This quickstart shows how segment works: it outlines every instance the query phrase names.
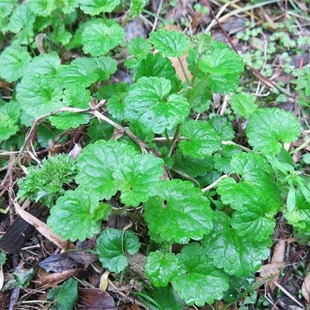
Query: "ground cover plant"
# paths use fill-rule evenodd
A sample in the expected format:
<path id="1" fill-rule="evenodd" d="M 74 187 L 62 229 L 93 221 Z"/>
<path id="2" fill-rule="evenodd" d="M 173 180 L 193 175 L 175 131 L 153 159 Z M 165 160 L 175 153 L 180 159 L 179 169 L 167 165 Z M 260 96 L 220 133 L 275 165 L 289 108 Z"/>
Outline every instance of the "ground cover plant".
<path id="1" fill-rule="evenodd" d="M 245 310 L 250 303 L 263 308 L 258 297 L 250 302 L 256 288 L 279 275 L 283 261 L 278 262 L 278 270 L 258 280 L 257 273 L 275 250 L 279 222 L 285 225 L 295 243 L 301 246 L 310 242 L 310 185 L 307 171 L 309 135 L 307 116 L 309 105 L 309 70 L 307 61 L 297 68 L 285 67 L 296 93 L 293 112 L 283 109 L 281 103 L 291 97 L 283 81 L 276 83 L 267 78 L 272 75 L 272 65 L 259 53 L 237 53 L 229 40 L 224 43 L 206 29 L 202 31 L 193 22 L 209 14 L 216 23 L 221 23 L 206 2 L 191 4 L 193 21 L 189 32 L 187 20 L 181 20 L 179 27 L 172 27 L 166 18 L 159 23 L 162 14 L 178 4 L 161 4 L 155 10 L 148 1 L 29 0 L 24 3 L 13 1 L 0 1 L 1 41 L 3 45 L 0 56 L 1 99 L 0 118 L 2 212 L 10 214 L 11 226 L 3 224 L 4 236 L 0 241 L 2 274 L 1 287 L 4 307 L 24 309 L 28 306 L 40 308 L 64 309 L 83 308 L 121 308 L 129 303 L 141 308 L 162 309 L 208 308 L 227 309 L 232 306 Z M 153 27 L 144 35 L 128 35 L 130 24 L 152 15 L 151 8 L 156 12 Z M 253 72 L 271 88 L 272 94 L 266 99 L 248 83 L 249 72 Z M 289 45 L 290 38 L 273 35 L 270 42 L 280 41 L 280 49 L 287 47 L 300 54 L 308 40 Z M 249 27 L 237 37 L 243 42 L 253 36 L 258 50 L 262 32 L 263 28 Z M 251 1 L 251 9 L 261 8 L 274 2 Z M 24 244 L 33 236 L 32 225 L 40 233 L 27 249 Z M 300 13 L 292 0 L 292 10 L 301 20 L 309 18 Z M 300 304 L 309 301 L 305 287 L 302 292 L 304 299 L 293 301 Z M 303 269 L 305 278 L 307 258 L 305 254 Z M 42 253 L 33 252 L 38 243 Z M 276 51 L 270 50 L 267 54 L 271 57 Z"/>

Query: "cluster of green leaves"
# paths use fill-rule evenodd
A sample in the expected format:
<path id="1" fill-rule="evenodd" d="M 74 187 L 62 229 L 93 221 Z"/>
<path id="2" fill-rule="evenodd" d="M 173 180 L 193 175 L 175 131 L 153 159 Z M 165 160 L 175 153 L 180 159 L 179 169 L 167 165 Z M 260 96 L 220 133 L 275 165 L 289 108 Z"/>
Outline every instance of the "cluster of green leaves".
<path id="1" fill-rule="evenodd" d="M 76 175 L 75 161 L 69 156 L 65 154 L 60 154 L 56 156 L 48 159 L 43 159 L 42 166 L 32 166 L 28 168 L 28 173 L 26 177 L 18 180 L 19 191 L 18 194 L 20 198 L 27 198 L 31 201 L 39 201 L 50 208 L 55 204 L 56 200 L 66 192 L 65 186 L 72 182 Z"/>
<path id="2" fill-rule="evenodd" d="M 0 114 L 5 124 L 0 126 L 0 140 L 11 146 L 15 137 L 35 119 L 45 118 L 44 128 L 38 129 L 36 145 L 41 146 L 50 138 L 49 132 L 72 130 L 82 125 L 87 128 L 86 146 L 76 160 L 64 154 L 44 160 L 41 167 L 30 167 L 28 175 L 19 181 L 18 197 L 41 202 L 51 208 L 47 224 L 64 239 L 84 240 L 98 234 L 96 250 L 102 265 L 115 273 L 123 272 L 128 264 L 128 255 L 134 255 L 140 248 L 138 237 L 131 231 L 123 231 L 112 228 L 101 230 L 102 223 L 113 213 L 142 212 L 153 245 L 145 266 L 146 275 L 155 287 L 171 287 L 189 305 L 202 306 L 223 298 L 229 300 L 236 290 L 236 282 L 241 289 L 248 278 L 252 276 L 268 256 L 277 212 L 282 211 L 298 233 L 307 234 L 310 223 L 310 190 L 308 181 L 296 172 L 290 155 L 283 146 L 297 139 L 300 133 L 300 123 L 289 112 L 275 108 L 259 108 L 250 94 L 236 93 L 243 68 L 242 59 L 222 42 L 213 40 L 208 34 L 200 34 L 191 39 L 178 31 L 161 30 L 151 33 L 149 39 L 136 38 L 125 44 L 123 27 L 103 14 L 112 12 L 121 1 L 56 0 L 47 2 L 42 0 L 31 0 L 18 5 L 9 1 L 12 5 L 0 10 L 4 33 L 13 32 L 11 44 L 0 54 L 0 77 L 15 86 L 16 93 L 11 101 L 1 103 Z M 247 119 L 245 134 L 248 141 L 248 148 L 239 147 L 234 141 L 236 133 L 227 117 L 210 114 L 210 105 L 213 94 L 231 95 L 231 106 L 236 119 Z M 92 98 L 106 100 L 106 114 L 113 124 L 128 124 L 131 140 L 125 135 L 118 140 L 111 139 L 110 128 L 105 127 L 86 112 Z M 111 83 L 110 78 L 119 65 L 112 57 L 118 48 L 125 48 L 129 55 L 124 63 L 132 75 L 133 83 Z M 171 61 L 170 57 L 176 57 L 183 68 L 187 66 L 191 75 L 186 75 L 186 82 L 181 81 Z M 131 20 L 140 14 L 144 5 L 144 1 L 132 1 L 126 17 Z M 182 247 L 177 254 L 171 250 L 176 243 Z M 82 56 L 71 61 L 73 50 Z M 141 153 L 140 146 L 153 152 Z M 110 202 L 117 199 L 119 208 Z M 187 64 L 179 58 L 186 55 Z"/>

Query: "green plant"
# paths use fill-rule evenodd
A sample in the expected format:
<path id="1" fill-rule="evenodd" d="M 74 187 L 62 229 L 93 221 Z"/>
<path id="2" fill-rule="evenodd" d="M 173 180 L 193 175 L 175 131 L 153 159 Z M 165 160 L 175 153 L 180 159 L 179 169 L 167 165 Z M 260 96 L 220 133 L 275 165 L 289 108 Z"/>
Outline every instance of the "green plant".
<path id="1" fill-rule="evenodd" d="M 305 67 L 301 70 L 296 70 L 295 75 L 300 76 L 294 82 L 297 84 L 296 89 L 298 92 L 298 103 L 302 106 L 309 107 L 310 105 L 310 93 L 309 89 L 310 83 L 310 72 L 309 68 Z"/>
<path id="2" fill-rule="evenodd" d="M 295 54 L 298 55 L 303 54 L 305 48 L 309 43 L 309 38 L 306 36 L 300 36 L 296 27 L 295 18 L 291 18 L 287 23 L 278 22 L 273 24 L 276 29 L 273 29 L 271 35 L 270 30 L 270 23 L 262 24 L 262 28 L 253 22 L 246 22 L 244 31 L 241 31 L 236 34 L 236 37 L 243 41 L 248 43 L 250 47 L 242 56 L 245 63 L 258 70 L 264 75 L 268 77 L 272 76 L 279 67 L 287 74 L 293 74 L 294 68 L 291 56 Z M 277 102 L 281 102 L 281 96 L 275 99 Z M 279 86 L 282 87 L 281 82 L 278 82 Z"/>
<path id="3" fill-rule="evenodd" d="M 57 310 L 58 309 L 72 309 L 78 297 L 78 285 L 77 281 L 71 278 L 66 281 L 58 288 L 54 288 L 50 289 L 47 295 L 47 299 L 53 301 L 54 303 L 53 309 Z"/>
<path id="4" fill-rule="evenodd" d="M 63 186 L 71 183 L 76 175 L 75 162 L 71 157 L 65 154 L 58 154 L 57 156 L 44 159 L 41 167 L 37 166 L 33 166 L 28 169 L 27 177 L 18 181 L 19 189 L 19 198 L 27 198 L 32 201 L 41 201 L 45 205 L 50 207 L 54 205 L 58 197 L 59 197 L 65 193 Z"/>
<path id="5" fill-rule="evenodd" d="M 199 34 L 191 39 L 178 31 L 159 30 L 150 34 L 150 39 L 136 38 L 126 44 L 124 40 L 124 29 L 114 20 L 103 15 L 114 11 L 121 1 L 60 1 L 30 0 L 15 6 L 3 13 L 5 26 L 2 31 L 12 33 L 10 44 L 0 55 L 1 78 L 14 85 L 11 101 L 2 100 L 0 111 L 4 124 L 0 131 L 0 141 L 5 145 L 19 145 L 15 138 L 30 127 L 38 129 L 33 144 L 39 148 L 45 145 L 55 130 L 68 134 L 83 127 L 83 151 L 75 161 L 67 155 L 60 155 L 43 160 L 41 167 L 31 167 L 27 176 L 19 181 L 18 197 L 40 202 L 51 208 L 47 224 L 64 239 L 75 241 L 90 238 L 97 234 L 97 251 L 101 264 L 115 273 L 123 272 L 128 264 L 128 255 L 134 255 L 141 246 L 135 232 L 101 228 L 102 222 L 112 214 L 126 215 L 147 225 L 151 247 L 145 267 L 147 276 L 155 287 L 172 287 L 188 305 L 202 306 L 238 293 L 259 268 L 262 260 L 268 258 L 277 213 L 282 212 L 297 232 L 307 234 L 310 223 L 310 192 L 308 180 L 296 172 L 287 145 L 298 138 L 300 131 L 299 121 L 288 112 L 275 108 L 259 108 L 248 94 L 240 94 L 232 96 L 232 110 L 236 118 L 247 118 L 246 134 L 248 145 L 244 146 L 234 142 L 237 133 L 225 116 L 216 116 L 209 111 L 212 94 L 232 95 L 236 92 L 243 69 L 241 58 L 226 45 L 213 39 L 207 34 Z M 112 84 L 111 77 L 118 68 L 118 51 L 125 49 L 131 56 L 125 62 L 132 75 L 133 83 Z M 139 15 L 144 7 L 144 1 L 132 1 L 127 16 L 128 20 Z M 177 58 L 186 78 L 186 83 L 181 82 L 169 57 Z M 180 58 L 188 53 L 186 65 Z M 115 141 L 112 128 L 120 135 Z M 178 244 L 181 249 L 176 252 L 171 249 Z M 45 131 L 37 125 L 44 122 Z M 78 53 L 81 57 L 75 58 L 73 53 Z M 187 65 L 191 75 L 185 73 Z"/>

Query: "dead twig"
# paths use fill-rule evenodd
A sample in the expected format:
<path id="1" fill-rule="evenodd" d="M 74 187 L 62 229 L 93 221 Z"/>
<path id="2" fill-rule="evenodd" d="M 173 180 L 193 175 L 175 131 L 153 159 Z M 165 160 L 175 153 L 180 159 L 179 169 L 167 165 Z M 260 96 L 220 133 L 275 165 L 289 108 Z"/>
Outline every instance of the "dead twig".
<path id="1" fill-rule="evenodd" d="M 27 199 L 23 204 L 23 208 L 15 201 L 13 202 L 15 207 L 16 212 L 28 223 L 34 227 L 44 236 L 49 240 L 62 249 L 67 249 L 69 244 L 68 241 L 63 240 L 58 236 L 52 233 L 51 229 L 43 222 L 28 212 L 24 210 L 30 203 Z"/>
<path id="2" fill-rule="evenodd" d="M 35 131 L 37 126 L 41 121 L 50 116 L 65 112 L 76 113 L 87 113 L 97 118 L 106 122 L 111 125 L 120 132 L 124 132 L 125 133 L 138 144 L 142 152 L 145 153 L 149 150 L 156 156 L 158 156 L 157 152 L 149 147 L 149 146 L 136 136 L 128 129 L 116 123 L 98 111 L 98 108 L 104 104 L 106 100 L 101 100 L 98 104 L 94 106 L 90 103 L 91 107 L 87 109 L 74 108 L 70 107 L 64 107 L 59 109 L 43 115 L 34 120 L 32 125 L 25 138 L 25 140 L 17 155 L 11 165 L 9 166 L 6 174 L 0 185 L 0 187 L 4 187 L 5 184 L 13 169 L 22 155 L 32 137 L 32 136 Z M 37 160 L 34 154 L 30 154 L 31 158 Z"/>

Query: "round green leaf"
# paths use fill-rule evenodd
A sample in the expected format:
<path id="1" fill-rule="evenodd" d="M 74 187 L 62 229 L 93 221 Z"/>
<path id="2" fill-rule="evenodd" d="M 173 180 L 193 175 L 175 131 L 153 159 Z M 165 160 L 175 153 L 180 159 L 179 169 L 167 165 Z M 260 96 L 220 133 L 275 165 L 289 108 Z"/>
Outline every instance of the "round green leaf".
<path id="1" fill-rule="evenodd" d="M 27 3 L 31 10 L 35 15 L 42 16 L 47 16 L 51 15 L 52 11 L 54 11 L 57 7 L 55 0 L 28 0 Z"/>
<path id="2" fill-rule="evenodd" d="M 3 19 L 11 14 L 11 13 L 14 8 L 15 4 L 15 0 L 3 0 L 1 1 L 0 2 L 0 18 Z"/>
<path id="3" fill-rule="evenodd" d="M 137 206 L 142 202 L 147 201 L 149 197 L 155 194 L 155 186 L 160 182 L 160 177 L 163 173 L 163 160 L 150 155 L 143 155 L 138 153 L 129 145 L 120 143 L 111 139 L 110 141 L 98 141 L 94 144 L 90 144 L 84 148 L 83 153 L 77 158 L 78 166 L 80 171 L 76 178 L 78 184 L 89 187 L 92 192 L 99 194 L 101 198 L 109 199 L 115 194 L 117 190 L 121 191 L 121 201 L 128 206 Z"/>
<path id="4" fill-rule="evenodd" d="M 55 233 L 60 235 L 64 239 L 69 239 L 73 241 L 79 240 L 83 241 L 87 238 L 91 238 L 95 234 L 99 233 L 102 220 L 107 218 L 107 210 L 111 210 L 111 206 L 99 202 L 98 196 L 95 195 L 86 191 L 78 189 L 74 191 L 66 191 L 65 195 L 57 199 L 56 205 L 52 207 L 47 223 Z"/>
<path id="5" fill-rule="evenodd" d="M 8 128 L 6 124 L 0 124 L 0 142 L 3 141 L 7 140 L 8 138 L 12 136 L 16 133 L 18 132 L 19 128 L 17 125 L 11 125 Z"/>
<path id="6" fill-rule="evenodd" d="M 94 22 L 86 27 L 85 28 L 82 34 L 83 51 L 92 55 L 93 56 L 98 56 L 107 54 L 110 50 L 114 48 L 123 41 L 124 37 L 124 30 L 119 25 L 115 23 L 108 25 L 102 22 L 98 21 L 94 21 Z"/>
<path id="7" fill-rule="evenodd" d="M 147 39 L 141 37 L 137 37 L 128 42 L 127 49 L 129 54 L 130 54 L 137 58 L 143 58 L 147 56 L 150 53 L 151 45 Z"/>
<path id="8" fill-rule="evenodd" d="M 34 57 L 28 65 L 26 69 L 27 75 L 49 75 L 49 77 L 56 77 L 57 73 L 57 71 L 61 63 L 61 61 L 58 55 L 56 54 L 41 54 L 41 55 Z"/>
<path id="9" fill-rule="evenodd" d="M 18 79 L 23 76 L 24 71 L 29 62 L 30 62 L 31 58 L 30 54 L 25 50 L 27 49 L 17 46 L 9 46 L 1 53 L 0 58 L 0 77 L 8 82 L 12 82 Z"/>
<path id="10" fill-rule="evenodd" d="M 131 0 L 130 3 L 130 7 L 127 13 L 128 18 L 132 20 L 139 16 L 142 12 L 145 6 L 147 1 L 145 0 Z"/>
<path id="11" fill-rule="evenodd" d="M 82 186 L 88 187 L 92 193 L 97 193 L 101 199 L 109 199 L 114 195 L 115 195 L 118 189 L 118 185 L 113 176 L 116 170 L 122 163 L 125 156 L 133 157 L 136 153 L 130 145 L 120 143 L 114 140 L 107 141 L 99 140 L 96 143 L 87 145 L 83 150 L 83 153 L 78 156 L 77 161 L 79 172 L 76 178 L 76 182 Z"/>
<path id="12" fill-rule="evenodd" d="M 231 191 L 223 188 L 226 194 L 235 196 L 232 200 L 231 204 L 235 208 L 236 204 L 243 203 L 256 199 L 262 202 L 261 206 L 264 208 L 265 212 L 272 216 L 279 211 L 279 207 L 282 205 L 282 201 L 277 184 L 275 182 L 273 174 L 270 166 L 262 155 L 251 153 L 243 153 L 235 154 L 231 161 L 232 170 L 236 173 L 242 175 L 241 181 L 237 184 L 231 186 Z M 265 203 L 265 208 L 264 205 L 263 200 Z"/>
<path id="13" fill-rule="evenodd" d="M 212 229 L 213 210 L 211 210 L 209 201 L 198 188 L 194 188 L 193 184 L 187 181 L 175 180 L 170 181 L 165 181 L 160 183 L 157 188 L 157 196 L 151 198 L 144 204 L 145 212 L 144 214 L 150 230 L 154 234 L 159 234 L 161 238 L 170 243 L 179 243 L 183 244 L 188 243 L 190 239 L 199 240 L 205 235 L 209 233 Z"/>
<path id="14" fill-rule="evenodd" d="M 21 113 L 21 109 L 19 103 L 18 103 L 14 101 L 11 101 L 7 103 L 0 107 L 0 141 L 2 141 L 6 140 L 11 136 L 15 134 L 19 129 L 19 127 L 15 124 L 17 123 Z"/>
<path id="15" fill-rule="evenodd" d="M 272 212 L 277 212 L 279 207 L 282 203 L 277 186 L 275 183 L 270 165 L 266 162 L 265 158 L 261 155 L 253 153 L 246 153 L 242 152 L 234 155 L 231 161 L 231 165 L 233 172 L 242 176 L 241 180 L 238 184 L 231 178 L 222 180 L 219 184 L 218 191 L 222 196 L 226 203 L 232 204 L 233 208 L 238 209 L 237 205 L 251 201 L 255 198 L 268 201 L 268 209 Z M 228 196 L 232 197 L 228 200 L 225 200 Z"/>
<path id="16" fill-rule="evenodd" d="M 211 154 L 219 149 L 221 144 L 221 139 L 217 132 L 212 128 L 210 124 L 204 121 L 198 121 L 190 120 L 181 125 L 181 134 L 189 139 L 181 141 L 179 145 L 180 150 L 186 155 L 191 156 L 195 158 L 201 158 Z"/>
<path id="17" fill-rule="evenodd" d="M 69 279 L 57 288 L 53 288 L 48 291 L 47 298 L 49 300 L 53 300 L 55 309 L 73 309 L 76 302 L 78 298 L 78 283 L 75 279 L 71 278 L 69 278 Z"/>
<path id="18" fill-rule="evenodd" d="M 259 242 L 263 241 L 267 239 L 271 236 L 274 231 L 275 225 L 275 218 L 268 218 L 264 216 L 264 206 L 269 205 L 264 201 L 257 201 L 257 203 L 248 205 L 244 204 L 243 206 L 243 210 L 234 212 L 232 219 L 232 226 L 236 231 L 239 236 L 243 236 L 248 240 L 255 240 Z M 262 207 L 260 203 L 264 204 Z"/>
<path id="19" fill-rule="evenodd" d="M 97 72 L 101 81 L 105 81 L 109 80 L 110 76 L 116 72 L 117 68 L 117 61 L 112 58 L 108 56 L 107 57 L 103 56 L 101 56 L 97 58 L 94 58 L 94 60 L 98 68 L 96 72 Z"/>
<path id="20" fill-rule="evenodd" d="M 181 265 L 181 274 L 175 277 L 172 283 L 174 288 L 182 299 L 189 305 L 193 305 L 195 304 L 199 307 L 203 307 L 205 303 L 212 304 L 215 300 L 219 300 L 223 298 L 223 292 L 227 291 L 229 287 L 229 280 L 227 274 L 221 270 L 217 269 L 208 258 L 205 253 L 205 249 L 197 243 L 192 243 L 189 245 L 185 246 L 177 257 Z"/>
<path id="21" fill-rule="evenodd" d="M 83 11 L 87 14 L 94 15 L 98 15 L 103 12 L 107 12 L 109 13 L 113 11 L 120 3 L 120 0 L 80 0 L 80 6 Z"/>
<path id="22" fill-rule="evenodd" d="M 19 33 L 20 37 L 22 29 L 24 31 L 26 35 L 25 36 L 28 37 L 27 35 L 32 36 L 33 36 L 33 29 L 32 31 L 34 21 L 36 19 L 30 8 L 28 3 L 25 3 L 18 5 L 11 15 L 9 24 L 6 28 L 10 31 L 14 33 Z"/>
<path id="23" fill-rule="evenodd" d="M 167 286 L 169 282 L 171 282 L 174 277 L 179 274 L 180 264 L 177 257 L 172 253 L 165 253 L 158 251 L 152 252 L 148 255 L 145 267 L 147 277 L 148 277 L 154 286 L 159 287 L 163 287 Z"/>
<path id="24" fill-rule="evenodd" d="M 163 309 L 184 310 L 185 304 L 183 300 L 181 299 L 173 288 L 172 285 L 169 285 L 165 287 L 156 287 L 152 288 L 152 298 L 159 303 L 162 308 Z"/>
<path id="25" fill-rule="evenodd" d="M 211 51 L 203 57 L 199 65 L 200 69 L 204 72 L 212 74 L 224 75 L 229 74 L 240 74 L 244 69 L 244 65 L 240 56 L 233 51 L 229 46 L 219 41 L 214 41 L 212 44 Z"/>
<path id="26" fill-rule="evenodd" d="M 212 163 L 212 158 L 211 156 L 207 156 L 203 158 L 195 158 L 191 156 L 185 156 L 179 152 L 178 151 L 174 157 L 175 162 L 172 169 L 178 173 L 183 172 L 189 176 L 195 178 L 198 176 L 202 176 L 214 170 Z"/>
<path id="27" fill-rule="evenodd" d="M 0 106 L 0 120 L 1 120 L 0 124 L 7 124 L 7 126 L 17 123 L 18 120 L 20 116 L 21 111 L 20 104 L 17 102 L 12 100 L 12 101 L 6 103 L 2 106 Z"/>
<path id="28" fill-rule="evenodd" d="M 185 53 L 189 51 L 191 43 L 189 38 L 183 34 L 177 31 L 165 30 L 159 30 L 150 34 L 150 42 L 154 45 L 155 49 L 159 50 L 164 56 L 171 57 L 179 57 L 185 55 Z"/>
<path id="29" fill-rule="evenodd" d="M 125 254 L 127 251 L 131 256 L 137 253 L 140 247 L 139 238 L 131 231 L 124 231 L 112 228 L 108 228 L 103 231 L 97 240 L 97 248 L 96 248 L 99 258 L 100 262 L 102 263 L 103 267 L 107 268 L 112 272 L 119 273 L 125 270 L 128 265 L 128 259 Z"/>
<path id="30" fill-rule="evenodd" d="M 254 113 L 257 108 L 257 106 L 255 102 L 256 97 L 247 93 L 242 93 L 238 94 L 234 94 L 231 98 L 231 106 L 235 113 L 240 116 L 243 117 L 248 118 Z"/>
<path id="31" fill-rule="evenodd" d="M 242 277 L 246 277 L 259 269 L 261 265 L 262 260 L 267 259 L 270 253 L 271 238 L 267 239 L 262 242 L 259 242 L 255 240 L 245 240 L 244 237 L 238 235 L 237 230 L 230 228 L 230 220 L 226 214 L 219 212 L 216 216 L 214 222 L 214 234 L 203 239 L 202 243 L 206 250 L 206 255 L 212 260 L 214 265 L 219 268 L 223 268 L 226 273 Z"/>
<path id="32" fill-rule="evenodd" d="M 61 100 L 63 92 L 62 87 L 58 84 L 56 80 L 51 78 L 47 76 L 42 76 L 38 75 L 38 76 L 29 77 L 25 77 L 17 86 L 17 99 L 21 105 L 22 109 L 26 111 L 28 115 L 32 116 L 33 118 L 37 118 L 45 114 L 47 114 L 64 106 L 63 102 Z"/>
<path id="33" fill-rule="evenodd" d="M 82 124 L 88 123 L 89 119 L 89 115 L 85 113 L 62 112 L 62 113 L 54 115 L 49 118 L 52 125 L 59 129 L 63 129 L 65 130 L 71 128 L 76 128 Z M 91 100 L 91 98 L 89 90 L 77 88 L 73 86 L 64 91 L 63 99 L 63 103 L 68 106 L 85 109 L 85 108 L 89 107 L 89 103 Z"/>
<path id="34" fill-rule="evenodd" d="M 98 68 L 94 59 L 90 58 L 82 57 L 72 61 L 69 65 L 59 67 L 59 83 L 64 87 L 71 87 L 71 86 L 87 88 L 88 87 L 99 79 L 99 76 L 97 72 Z"/>
<path id="35" fill-rule="evenodd" d="M 211 47 L 211 51 L 203 56 L 199 62 L 199 66 L 200 70 L 208 74 L 209 74 L 208 83 L 214 93 L 227 93 L 236 90 L 239 82 L 239 77 L 244 69 L 244 65 L 240 56 L 237 54 L 225 44 L 219 41 L 214 41 Z"/>
<path id="36" fill-rule="evenodd" d="M 299 188 L 295 193 L 296 204 L 294 209 L 291 210 L 287 209 L 284 212 L 285 218 L 288 222 L 288 223 L 294 227 L 295 232 L 299 232 L 305 235 L 309 235 L 310 217 L 310 204 L 308 199 L 308 202 Z"/>
<path id="37" fill-rule="evenodd" d="M 227 174 L 232 172 L 231 163 L 232 157 L 236 154 L 237 154 L 243 151 L 238 147 L 234 145 L 224 145 L 219 152 L 213 155 L 213 163 L 216 170 L 223 172 Z"/>
<path id="38" fill-rule="evenodd" d="M 152 131 L 155 133 L 162 133 L 165 129 L 170 130 L 174 128 L 178 124 L 182 123 L 189 114 L 189 104 L 186 98 L 181 95 L 173 94 L 166 98 L 171 88 L 171 84 L 170 81 L 164 78 L 152 77 L 144 77 L 139 79 L 137 83 L 131 86 L 126 97 L 124 102 L 125 106 L 125 116 L 128 121 L 138 121 L 143 127 Z"/>
<path id="39" fill-rule="evenodd" d="M 165 78 L 171 82 L 171 91 L 178 92 L 180 88 L 181 82 L 176 73 L 176 71 L 170 59 L 166 57 L 163 57 L 160 53 L 154 54 L 149 53 L 146 58 L 141 61 L 137 69 L 136 76 L 137 80 L 143 77 L 150 77 L 152 76 L 157 77 L 161 77 Z"/>
<path id="40" fill-rule="evenodd" d="M 291 113 L 281 109 L 275 108 L 265 109 L 259 109 L 254 112 L 250 118 L 246 131 L 247 136 L 249 139 L 249 143 L 255 150 L 265 154 L 269 154 L 274 155 L 279 153 L 282 147 L 280 142 L 289 143 L 296 140 L 300 134 L 300 124 L 297 118 L 294 117 Z"/>
<path id="41" fill-rule="evenodd" d="M 68 14 L 76 10 L 77 7 L 79 6 L 80 0 L 58 0 L 58 5 L 61 9 L 63 13 Z"/>
<path id="42" fill-rule="evenodd" d="M 198 53 L 200 55 L 209 53 L 211 48 L 212 42 L 211 34 L 209 32 L 207 33 L 200 33 L 194 36 L 194 46 Z"/>
<path id="43" fill-rule="evenodd" d="M 145 155 L 137 154 L 133 156 L 127 156 L 123 158 L 122 163 L 119 168 L 113 175 L 117 182 L 118 188 L 121 192 L 121 200 L 125 205 L 137 207 L 142 202 L 146 202 L 149 198 L 155 194 L 155 187 L 160 181 L 160 177 L 163 173 L 163 167 L 164 163 L 162 159 L 156 158 L 152 155 L 149 154 Z"/>
<path id="44" fill-rule="evenodd" d="M 115 120 L 121 121 L 125 119 L 125 108 L 123 102 L 123 100 L 126 96 L 128 89 L 129 85 L 126 83 L 117 83 L 119 84 L 107 85 L 108 86 L 102 88 L 100 91 L 105 91 L 106 95 L 105 94 L 104 98 L 108 98 L 107 105 L 108 110 L 111 115 L 112 115 Z"/>
<path id="45" fill-rule="evenodd" d="M 53 23 L 53 31 L 50 36 L 51 40 L 58 42 L 59 42 L 64 45 L 68 44 L 69 43 L 71 38 L 72 38 L 72 34 L 68 31 L 66 31 L 64 22 L 62 21 L 64 20 L 56 19 Z"/>
<path id="46" fill-rule="evenodd" d="M 228 122 L 226 118 L 218 115 L 213 117 L 210 120 L 210 124 L 216 131 L 222 140 L 231 140 L 233 139 L 235 135 L 234 131 L 230 122 Z"/>
<path id="47" fill-rule="evenodd" d="M 124 105 L 122 101 L 122 98 L 127 94 L 125 94 L 118 96 L 119 95 L 114 95 L 110 98 L 108 99 L 107 103 L 107 107 L 109 112 L 115 120 L 121 121 L 125 119 Z"/>

